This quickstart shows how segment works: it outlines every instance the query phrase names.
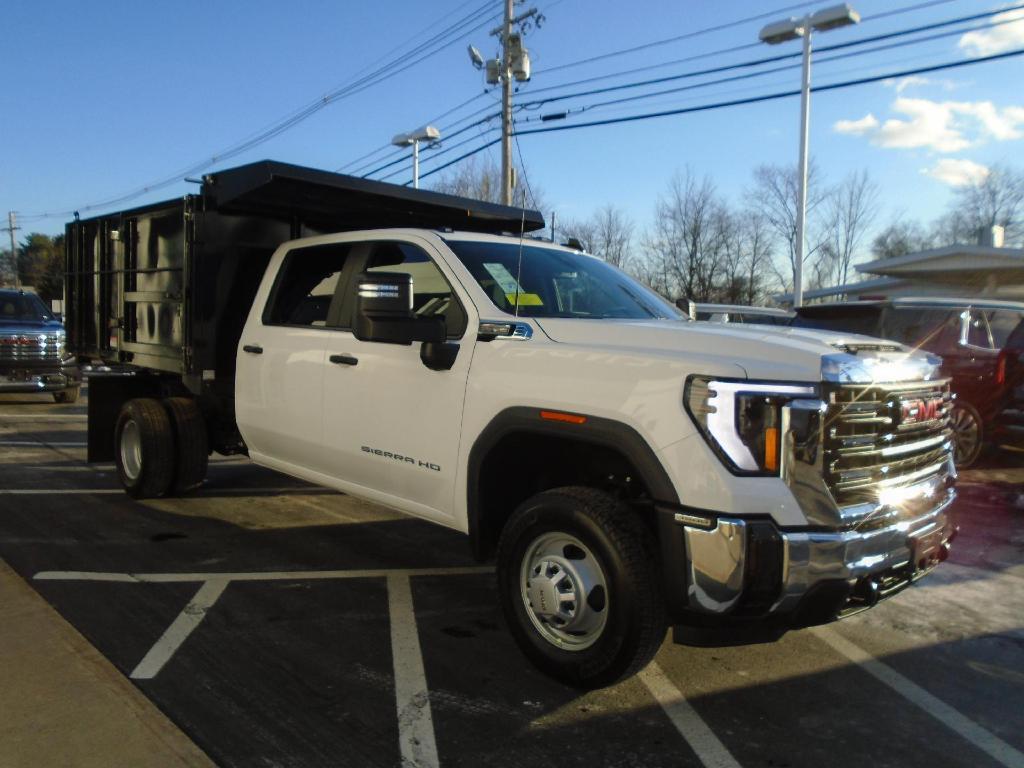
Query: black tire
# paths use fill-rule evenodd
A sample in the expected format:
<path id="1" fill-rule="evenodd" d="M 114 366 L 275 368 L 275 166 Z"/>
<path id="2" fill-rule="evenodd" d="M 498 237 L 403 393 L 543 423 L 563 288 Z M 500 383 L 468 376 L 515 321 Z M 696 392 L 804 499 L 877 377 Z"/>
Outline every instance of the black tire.
<path id="1" fill-rule="evenodd" d="M 174 494 L 182 494 L 199 486 L 207 475 L 209 454 L 206 425 L 198 405 L 194 399 L 182 397 L 171 397 L 163 401 L 169 416 L 175 437 L 176 451 L 175 469 L 171 489 Z"/>
<path id="2" fill-rule="evenodd" d="M 115 459 L 118 475 L 122 485 L 130 496 L 138 499 L 159 497 L 165 495 L 173 479 L 175 460 L 175 446 L 174 435 L 168 414 L 159 400 L 147 398 L 132 399 L 123 405 L 119 414 L 115 430 Z M 133 446 L 137 446 L 138 451 L 133 451 Z"/>
<path id="3" fill-rule="evenodd" d="M 982 417 L 974 406 L 965 401 L 955 401 L 950 418 L 950 423 L 953 429 L 954 453 L 954 461 L 957 468 L 962 469 L 968 468 L 977 462 L 985 446 L 985 431 Z"/>
<path id="4" fill-rule="evenodd" d="M 67 404 L 72 404 L 78 401 L 80 390 L 78 386 L 59 391 L 53 393 L 53 398 L 56 403 Z"/>
<path id="5" fill-rule="evenodd" d="M 656 541 L 637 514 L 606 493 L 586 487 L 566 487 L 540 493 L 524 502 L 511 516 L 501 536 L 498 557 L 499 592 L 504 614 L 516 642 L 527 657 L 543 672 L 575 687 L 589 689 L 608 686 L 639 671 L 651 661 L 664 640 L 667 619 L 659 572 Z M 601 567 L 607 592 L 600 595 L 598 611 L 608 611 L 601 628 L 588 633 L 591 645 L 570 650 L 550 639 L 551 626 L 532 611 L 524 574 L 540 572 L 530 570 L 536 546 L 548 534 L 567 535 L 582 543 L 587 551 L 583 557 L 572 558 L 572 544 L 564 550 L 565 558 L 584 560 L 592 557 Z"/>

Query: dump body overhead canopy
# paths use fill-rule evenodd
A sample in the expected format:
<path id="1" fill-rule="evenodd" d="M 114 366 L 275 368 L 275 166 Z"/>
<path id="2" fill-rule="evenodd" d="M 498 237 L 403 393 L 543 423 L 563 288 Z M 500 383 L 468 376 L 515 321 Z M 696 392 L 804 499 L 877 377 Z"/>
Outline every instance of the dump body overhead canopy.
<path id="1" fill-rule="evenodd" d="M 506 206 L 272 161 L 259 162 L 205 175 L 203 193 L 219 211 L 263 215 L 276 218 L 296 217 L 305 223 L 327 231 L 397 227 L 449 228 L 490 233 L 532 231 L 545 227 L 542 215 L 537 211 Z"/>

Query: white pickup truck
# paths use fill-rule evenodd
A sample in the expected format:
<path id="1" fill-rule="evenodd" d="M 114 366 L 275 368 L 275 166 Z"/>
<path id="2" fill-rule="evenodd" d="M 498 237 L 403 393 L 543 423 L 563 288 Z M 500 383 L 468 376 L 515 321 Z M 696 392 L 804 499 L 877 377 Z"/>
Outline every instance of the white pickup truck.
<path id="1" fill-rule="evenodd" d="M 208 176 L 201 199 L 69 224 L 68 336 L 82 359 L 113 371 L 90 379 L 90 458 L 114 459 L 125 490 L 137 497 L 190 491 L 202 483 L 209 451 L 245 452 L 255 463 L 464 532 L 480 560 L 496 557 L 500 600 L 510 630 L 527 657 L 545 672 L 576 686 L 601 687 L 641 669 L 654 655 L 671 624 L 679 641 L 701 643 L 754 642 L 863 609 L 910 584 L 947 556 L 954 529 L 946 512 L 954 497 L 946 381 L 937 378 L 938 360 L 885 341 L 796 329 L 695 323 L 643 285 L 592 256 L 523 235 L 527 213 L 273 163 Z M 375 193 L 422 205 L 417 215 L 392 216 L 417 226 L 362 229 L 336 221 L 341 232 L 278 239 L 264 219 L 301 192 L 347 203 L 356 220 L 380 221 L 353 203 Z M 122 278 L 105 305 L 76 293 L 73 277 L 103 257 L 109 240 L 109 259 Z M 471 231 L 445 228 L 461 205 Z M 169 285 L 138 287 L 138 279 L 164 274 Z M 181 243 L 167 220 L 181 220 Z"/>

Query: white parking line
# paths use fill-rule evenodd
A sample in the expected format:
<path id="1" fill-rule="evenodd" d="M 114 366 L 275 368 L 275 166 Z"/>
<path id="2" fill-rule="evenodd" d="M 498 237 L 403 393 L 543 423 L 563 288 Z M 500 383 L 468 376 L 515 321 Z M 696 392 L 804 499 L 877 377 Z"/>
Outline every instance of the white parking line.
<path id="1" fill-rule="evenodd" d="M 229 583 L 226 579 L 205 581 L 195 595 L 165 632 L 130 674 L 131 679 L 151 679 L 155 677 L 187 638 L 198 626 L 208 611 L 215 603 Z"/>
<path id="2" fill-rule="evenodd" d="M 839 653 L 894 690 L 1008 768 L 1024 768 L 1024 755 L 1019 751 L 890 667 L 874 658 L 869 653 L 845 638 L 833 629 L 815 626 L 811 631 L 819 638 Z"/>
<path id="3" fill-rule="evenodd" d="M 38 447 L 42 448 L 51 447 L 86 447 L 88 443 L 84 442 L 44 441 L 0 441 L 0 447 Z"/>
<path id="4" fill-rule="evenodd" d="M 387 580 L 395 690 L 398 719 L 399 742 L 403 768 L 436 768 L 439 764 L 429 696 L 415 616 L 409 577 L 403 574 L 391 574 Z"/>
<path id="5" fill-rule="evenodd" d="M 649 666 L 639 673 L 639 678 L 658 702 L 666 714 L 706 768 L 741 768 L 736 760 L 688 702 L 681 692 L 665 674 L 656 662 L 652 662 Z"/>
<path id="6" fill-rule="evenodd" d="M 269 487 L 249 486 L 242 488 L 204 488 L 199 495 L 192 498 L 230 494 L 242 494 L 249 495 L 295 493 L 323 495 L 335 495 L 339 492 L 315 486 L 299 486 Z M 124 489 L 118 488 L 108 488 L 50 489 L 0 489 L 0 495 L 75 495 L 79 494 L 108 495 L 125 495 Z"/>
<path id="7" fill-rule="evenodd" d="M 105 582 L 138 583 L 172 583 L 218 581 L 279 581 L 366 578 L 386 578 L 390 576 L 433 576 L 493 573 L 493 567 L 483 566 L 469 566 L 467 567 L 388 569 L 343 570 L 262 572 L 146 573 L 89 572 L 77 571 L 42 571 L 32 577 L 36 580 L 98 581 Z"/>

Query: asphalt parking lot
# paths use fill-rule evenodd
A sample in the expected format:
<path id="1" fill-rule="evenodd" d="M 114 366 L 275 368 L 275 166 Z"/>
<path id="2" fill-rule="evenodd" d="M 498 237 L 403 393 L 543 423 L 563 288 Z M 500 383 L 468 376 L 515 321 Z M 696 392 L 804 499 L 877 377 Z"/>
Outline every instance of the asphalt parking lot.
<path id="1" fill-rule="evenodd" d="M 610 689 L 583 694 L 542 677 L 525 662 L 504 630 L 491 573 L 472 560 L 460 535 L 230 459 L 214 457 L 205 489 L 187 498 L 137 502 L 120 492 L 112 466 L 85 463 L 85 404 L 57 405 L 44 396 L 0 396 L 0 556 L 219 765 L 228 766 L 518 766 L 556 763 L 565 766 L 1024 766 L 1024 467 L 1012 457 L 964 474 L 954 514 L 962 529 L 951 559 L 925 580 L 872 610 L 825 628 L 793 632 L 771 645 L 710 649 L 665 645 L 644 674 Z"/>

